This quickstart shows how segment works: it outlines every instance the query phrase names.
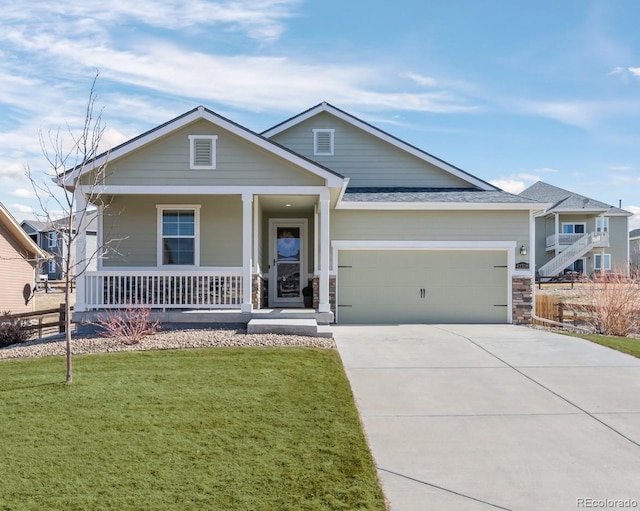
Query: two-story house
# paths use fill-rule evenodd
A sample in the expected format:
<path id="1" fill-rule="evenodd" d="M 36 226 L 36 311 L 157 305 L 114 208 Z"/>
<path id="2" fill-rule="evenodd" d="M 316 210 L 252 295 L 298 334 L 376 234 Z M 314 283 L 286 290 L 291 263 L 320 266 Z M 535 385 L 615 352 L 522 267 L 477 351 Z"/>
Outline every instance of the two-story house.
<path id="1" fill-rule="evenodd" d="M 538 180 L 519 195 L 529 199 L 552 204 L 544 213 L 536 216 L 535 223 L 535 235 L 536 273 L 543 277 L 553 276 L 568 272 L 590 275 L 596 272 L 615 272 L 627 275 L 629 270 L 628 220 L 632 213 L 624 210 Z"/>

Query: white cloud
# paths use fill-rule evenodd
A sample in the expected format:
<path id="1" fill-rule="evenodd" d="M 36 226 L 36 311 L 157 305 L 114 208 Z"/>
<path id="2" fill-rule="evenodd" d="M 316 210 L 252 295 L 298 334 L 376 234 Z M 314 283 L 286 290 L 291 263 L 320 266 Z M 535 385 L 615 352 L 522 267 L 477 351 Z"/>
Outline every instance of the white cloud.
<path id="1" fill-rule="evenodd" d="M 509 193 L 518 194 L 535 182 L 540 181 L 540 177 L 534 174 L 522 173 L 521 173 L 488 181 L 494 185 Z"/>
<path id="2" fill-rule="evenodd" d="M 531 115 L 535 115 L 556 120 L 560 122 L 587 130 L 595 130 L 603 120 L 619 117 L 630 117 L 640 114 L 640 101 L 635 100 L 602 100 L 580 101 L 522 101 L 510 102 L 510 106 L 517 111 Z"/>
<path id="3" fill-rule="evenodd" d="M 429 87 L 435 87 L 439 85 L 438 81 L 435 78 L 423 76 L 419 74 L 409 72 L 404 75 L 412 80 L 419 85 Z"/>
<path id="4" fill-rule="evenodd" d="M 70 34 L 100 36 L 106 33 L 105 27 L 136 22 L 163 29 L 176 31 L 187 29 L 195 31 L 216 25 L 222 25 L 231 31 L 243 32 L 248 36 L 261 42 L 277 40 L 285 30 L 284 21 L 296 15 L 296 9 L 302 0 L 230 0 L 222 1 L 192 0 L 186 4 L 181 0 L 165 0 L 161 2 L 154 0 L 112 0 L 108 2 L 78 2 L 74 0 L 60 0 L 53 2 L 46 0 L 35 0 L 29 3 L 29 10 L 18 3 L 3 5 L 3 18 L 7 26 L 25 23 L 30 24 L 31 28 L 43 28 L 57 37 L 66 36 Z M 33 23 L 33 18 L 38 18 L 37 25 Z"/>
<path id="5" fill-rule="evenodd" d="M 617 165 L 619 166 L 609 166 L 608 168 L 609 170 L 618 171 L 629 171 L 633 170 L 633 167 L 629 166 L 621 165 Z"/>
<path id="6" fill-rule="evenodd" d="M 629 229 L 631 230 L 635 229 L 640 228 L 640 206 L 635 206 L 625 206 L 622 208 L 634 214 L 635 215 L 629 218 Z"/>
<path id="7" fill-rule="evenodd" d="M 534 172 L 545 173 L 556 173 L 560 171 L 557 169 L 552 168 L 548 167 L 541 167 L 543 168 L 538 168 L 534 169 Z"/>
<path id="8" fill-rule="evenodd" d="M 517 194 L 523 191 L 527 187 L 522 180 L 514 179 L 497 179 L 488 181 L 499 188 L 510 193 Z"/>
<path id="9" fill-rule="evenodd" d="M 629 67 L 628 69 L 630 73 L 631 73 L 637 77 L 639 77 L 640 79 L 640 67 Z"/>
<path id="10" fill-rule="evenodd" d="M 15 204 L 11 204 L 7 207 L 9 208 L 13 211 L 15 211 L 19 212 L 23 214 L 32 215 L 34 214 L 34 208 L 23 204 L 13 203 Z"/>
<path id="11" fill-rule="evenodd" d="M 11 193 L 11 195 L 22 198 L 28 198 L 26 199 L 36 198 L 36 195 L 32 189 L 20 188 L 18 188 Z"/>
<path id="12" fill-rule="evenodd" d="M 146 88 L 167 94 L 204 99 L 238 107 L 259 110 L 276 108 L 281 111 L 284 99 L 291 110 L 305 108 L 322 98 L 345 105 L 365 106 L 369 108 L 432 112 L 470 112 L 477 109 L 451 93 L 444 91 L 412 93 L 373 91 L 373 84 L 383 79 L 385 73 L 380 69 L 363 65 L 308 63 L 281 57 L 259 57 L 245 55 L 227 56 L 195 52 L 166 42 L 146 40 L 143 45 L 124 51 L 82 39 L 58 38 L 52 35 L 42 34 L 30 38 L 26 35 L 12 38 L 30 51 L 48 55 L 53 63 L 58 62 L 76 69 L 83 69 L 89 74 L 98 67 L 102 78 L 126 85 Z"/>

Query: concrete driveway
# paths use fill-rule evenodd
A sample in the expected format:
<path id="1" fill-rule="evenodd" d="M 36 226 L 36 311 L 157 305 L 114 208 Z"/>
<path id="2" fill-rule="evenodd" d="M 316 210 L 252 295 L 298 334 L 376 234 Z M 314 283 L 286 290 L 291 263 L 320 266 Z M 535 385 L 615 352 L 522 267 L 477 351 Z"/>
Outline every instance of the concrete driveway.
<path id="1" fill-rule="evenodd" d="M 534 329 L 509 325 L 405 325 L 397 326 L 334 326 L 334 335 L 350 381 L 385 492 L 393 511 L 457 510 L 474 511 L 496 509 L 544 511 L 582 509 L 640 508 L 640 360 L 582 340 Z"/>

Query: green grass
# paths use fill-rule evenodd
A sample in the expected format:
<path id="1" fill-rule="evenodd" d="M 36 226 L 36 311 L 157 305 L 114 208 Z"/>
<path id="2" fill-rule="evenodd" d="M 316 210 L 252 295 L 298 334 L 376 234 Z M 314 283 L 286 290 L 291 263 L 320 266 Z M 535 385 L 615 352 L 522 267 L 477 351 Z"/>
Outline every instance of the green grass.
<path id="1" fill-rule="evenodd" d="M 615 337 L 591 334 L 570 334 L 590 341 L 616 350 L 640 358 L 640 340 L 638 339 L 623 337 Z"/>
<path id="2" fill-rule="evenodd" d="M 74 360 L 74 384 L 64 384 L 64 361 L 61 357 L 0 362 L 0 420 L 2 439 L 0 446 L 0 510 L 8 510 L 276 510 L 381 510 L 386 509 L 348 384 L 337 353 L 331 350 L 243 348 L 126 353 L 77 356 Z"/>

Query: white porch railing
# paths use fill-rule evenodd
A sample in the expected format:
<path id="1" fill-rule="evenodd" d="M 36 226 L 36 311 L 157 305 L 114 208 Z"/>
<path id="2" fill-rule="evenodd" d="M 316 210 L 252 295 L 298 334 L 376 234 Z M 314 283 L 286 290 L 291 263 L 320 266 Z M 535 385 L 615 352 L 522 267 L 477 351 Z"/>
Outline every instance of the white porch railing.
<path id="1" fill-rule="evenodd" d="M 135 305 L 154 308 L 237 308 L 241 306 L 243 297 L 242 280 L 242 267 L 222 270 L 180 271 L 148 270 L 138 271 L 132 270 L 94 271 L 85 273 L 85 305 L 87 309 L 105 309 L 126 308 Z"/>
<path id="2" fill-rule="evenodd" d="M 546 248 L 554 247 L 558 245 L 563 246 L 567 245 L 571 245 L 576 242 L 586 234 L 582 233 L 576 234 L 566 233 L 556 233 L 546 237 Z"/>

